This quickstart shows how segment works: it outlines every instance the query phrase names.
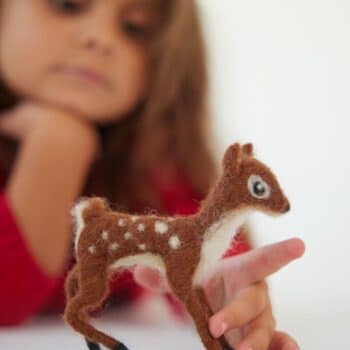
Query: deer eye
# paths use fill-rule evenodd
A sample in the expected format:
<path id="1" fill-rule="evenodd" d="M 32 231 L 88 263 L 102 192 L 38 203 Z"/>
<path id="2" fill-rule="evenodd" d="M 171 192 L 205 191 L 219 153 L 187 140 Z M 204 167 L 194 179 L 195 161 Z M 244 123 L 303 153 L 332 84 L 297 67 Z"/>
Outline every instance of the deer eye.
<path id="1" fill-rule="evenodd" d="M 269 197 L 271 192 L 269 185 L 258 175 L 251 175 L 248 180 L 247 187 L 248 185 L 248 189 L 254 198 L 265 199 Z"/>

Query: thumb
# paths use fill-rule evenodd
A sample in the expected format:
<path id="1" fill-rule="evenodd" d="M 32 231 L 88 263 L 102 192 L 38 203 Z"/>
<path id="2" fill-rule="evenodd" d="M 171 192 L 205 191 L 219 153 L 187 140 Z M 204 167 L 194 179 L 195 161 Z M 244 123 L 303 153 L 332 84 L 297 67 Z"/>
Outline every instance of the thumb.
<path id="1" fill-rule="evenodd" d="M 166 292 L 171 291 L 165 277 L 158 270 L 146 266 L 138 265 L 134 268 L 133 274 L 134 272 L 134 278 L 137 283 L 155 292 Z"/>

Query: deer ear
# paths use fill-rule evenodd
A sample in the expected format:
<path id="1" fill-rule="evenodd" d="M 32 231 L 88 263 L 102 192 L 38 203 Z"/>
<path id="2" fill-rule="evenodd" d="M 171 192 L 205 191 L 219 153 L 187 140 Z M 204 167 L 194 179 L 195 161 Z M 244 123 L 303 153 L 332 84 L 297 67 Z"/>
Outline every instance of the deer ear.
<path id="1" fill-rule="evenodd" d="M 243 153 L 248 156 L 253 156 L 253 144 L 251 143 L 246 143 L 248 144 L 244 144 L 242 148 Z"/>
<path id="2" fill-rule="evenodd" d="M 230 145 L 226 151 L 225 152 L 223 160 L 223 166 L 225 170 L 229 170 L 230 172 L 237 173 L 239 168 L 240 163 L 241 161 L 242 151 L 241 147 L 239 143 L 235 143 L 235 144 Z"/>

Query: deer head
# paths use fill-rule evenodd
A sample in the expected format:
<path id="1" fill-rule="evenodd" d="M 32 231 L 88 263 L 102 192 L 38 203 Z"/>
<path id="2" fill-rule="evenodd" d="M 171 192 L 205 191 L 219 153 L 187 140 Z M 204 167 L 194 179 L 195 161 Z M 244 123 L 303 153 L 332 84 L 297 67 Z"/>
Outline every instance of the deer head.
<path id="1" fill-rule="evenodd" d="M 224 155 L 223 162 L 223 179 L 230 182 L 232 185 L 224 187 L 226 192 L 225 197 L 228 201 L 227 206 L 235 208 L 239 205 L 241 207 L 254 207 L 270 215 L 280 215 L 289 211 L 290 205 L 271 169 L 261 162 L 253 157 L 253 145 L 250 143 L 242 145 L 236 143 L 228 147 Z"/>

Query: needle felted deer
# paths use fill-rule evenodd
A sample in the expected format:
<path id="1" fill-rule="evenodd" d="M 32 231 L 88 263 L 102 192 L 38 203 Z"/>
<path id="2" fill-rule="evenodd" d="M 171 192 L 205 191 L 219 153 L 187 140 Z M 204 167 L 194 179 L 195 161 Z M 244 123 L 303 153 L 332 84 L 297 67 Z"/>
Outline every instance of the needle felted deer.
<path id="1" fill-rule="evenodd" d="M 100 349 L 99 344 L 114 350 L 128 350 L 124 344 L 100 331 L 88 323 L 88 311 L 94 311 L 101 307 L 108 294 L 108 279 L 116 269 L 137 264 L 145 265 L 158 269 L 166 278 L 174 294 L 183 304 L 191 316 L 205 348 L 209 350 L 230 349 L 224 336 L 216 339 L 209 333 L 208 322 L 213 313 L 207 301 L 201 286 L 201 282 L 208 272 L 223 255 L 229 245 L 235 231 L 239 229 L 252 211 L 257 210 L 273 215 L 281 215 L 289 210 L 289 203 L 274 175 L 268 167 L 254 157 L 252 143 L 242 145 L 235 143 L 226 150 L 223 158 L 221 175 L 216 181 L 206 197 L 201 203 L 198 212 L 192 215 L 168 217 L 155 215 L 132 215 L 111 210 L 106 200 L 100 197 L 82 198 L 71 208 L 75 224 L 75 244 L 76 264 L 67 277 L 65 285 L 67 300 L 64 316 L 64 320 L 76 331 L 84 335 L 90 349 Z"/>

